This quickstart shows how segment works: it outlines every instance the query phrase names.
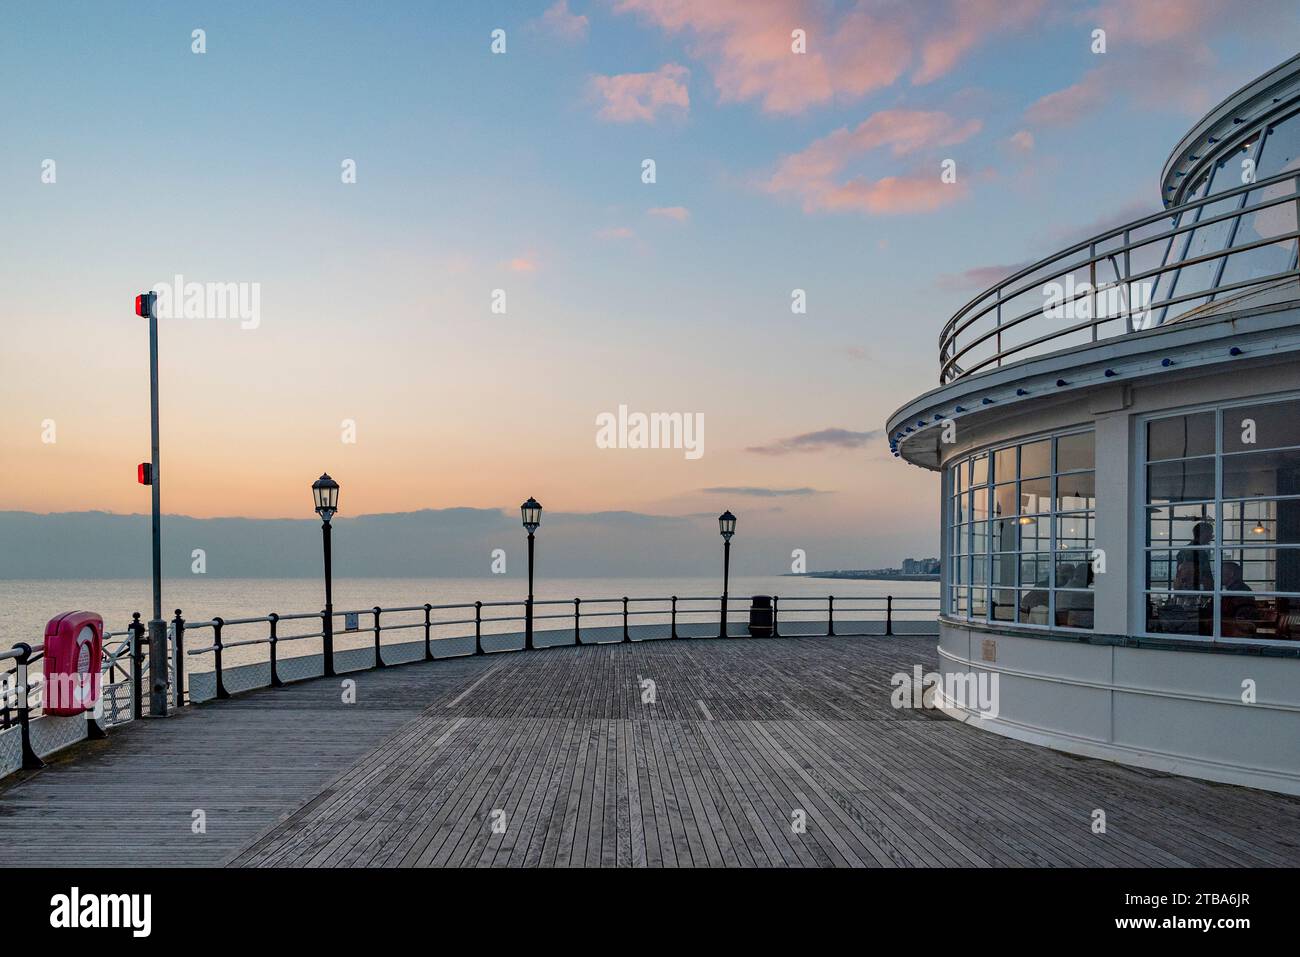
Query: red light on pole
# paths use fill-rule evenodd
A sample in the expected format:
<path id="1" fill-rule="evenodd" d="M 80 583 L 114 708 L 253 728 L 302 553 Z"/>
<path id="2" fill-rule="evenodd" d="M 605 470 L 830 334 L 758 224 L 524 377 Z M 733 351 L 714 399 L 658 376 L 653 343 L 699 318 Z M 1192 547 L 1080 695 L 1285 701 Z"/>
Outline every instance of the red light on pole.
<path id="1" fill-rule="evenodd" d="M 153 481 L 152 470 L 152 463 L 140 463 L 138 466 L 137 479 L 139 484 L 147 486 L 152 485 Z"/>
<path id="2" fill-rule="evenodd" d="M 148 292 L 138 295 L 135 299 L 135 313 L 138 317 L 147 318 L 153 316 L 156 304 L 157 294 L 152 292 Z"/>

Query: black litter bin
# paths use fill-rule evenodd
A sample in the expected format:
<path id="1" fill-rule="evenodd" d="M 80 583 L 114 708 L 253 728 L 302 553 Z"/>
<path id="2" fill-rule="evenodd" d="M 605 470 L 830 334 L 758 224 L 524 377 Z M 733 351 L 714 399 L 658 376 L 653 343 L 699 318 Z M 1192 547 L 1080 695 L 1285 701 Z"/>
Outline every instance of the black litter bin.
<path id="1" fill-rule="evenodd" d="M 752 601 L 749 616 L 749 633 L 751 637 L 771 637 L 773 633 L 773 613 L 771 596 L 761 595 L 752 596 Z"/>

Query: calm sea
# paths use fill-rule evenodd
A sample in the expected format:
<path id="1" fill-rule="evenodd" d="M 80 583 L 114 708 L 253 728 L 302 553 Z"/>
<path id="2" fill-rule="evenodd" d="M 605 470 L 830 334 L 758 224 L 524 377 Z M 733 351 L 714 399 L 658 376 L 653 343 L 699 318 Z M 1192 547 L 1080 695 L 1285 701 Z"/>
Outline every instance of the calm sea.
<path id="1" fill-rule="evenodd" d="M 151 583 L 146 579 L 120 580 L 0 580 L 0 648 L 18 641 L 40 641 L 48 619 L 63 611 L 82 609 L 100 612 L 109 631 L 122 631 L 137 610 L 145 621 L 151 616 Z M 224 579 L 197 576 L 164 581 L 164 617 L 169 617 L 179 607 L 188 621 L 201 621 L 220 616 L 226 619 L 318 611 L 323 606 L 323 585 L 318 579 Z M 334 584 L 335 610 L 368 609 L 377 605 L 383 607 L 518 600 L 525 596 L 527 586 L 518 578 L 482 577 L 458 579 L 338 579 Z M 747 604 L 748 595 L 763 594 L 785 597 L 835 595 L 837 600 L 871 596 L 939 596 L 936 582 L 860 581 L 773 576 L 732 579 L 732 601 Z M 537 599 L 693 596 L 717 596 L 721 582 L 713 578 L 594 578 L 540 580 L 535 587 Z"/>

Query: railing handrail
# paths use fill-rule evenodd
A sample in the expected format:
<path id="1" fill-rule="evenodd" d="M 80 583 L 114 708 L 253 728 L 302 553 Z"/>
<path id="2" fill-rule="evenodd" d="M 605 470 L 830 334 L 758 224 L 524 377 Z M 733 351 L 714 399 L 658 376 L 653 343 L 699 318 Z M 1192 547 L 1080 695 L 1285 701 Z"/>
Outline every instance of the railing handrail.
<path id="1" fill-rule="evenodd" d="M 581 605 L 662 602 L 719 602 L 721 595 L 704 596 L 669 596 L 657 597 L 623 596 L 608 598 L 534 599 L 533 605 L 572 605 L 576 599 Z M 381 614 L 494 607 L 527 606 L 527 599 L 505 601 L 473 602 L 371 608 L 355 611 L 335 611 L 332 615 L 362 614 L 373 615 L 377 609 Z M 936 602 L 940 596 L 876 595 L 849 595 L 828 593 L 823 595 L 780 595 L 781 602 L 826 602 L 828 598 L 837 601 L 884 603 L 891 600 L 895 602 Z M 223 627 L 303 620 L 320 620 L 322 611 L 220 619 Z M 102 636 L 104 646 L 102 658 L 109 663 L 130 650 L 133 635 L 129 628 L 119 632 L 103 631 Z M 216 626 L 217 619 L 194 621 L 185 619 L 184 624 L 186 633 Z M 0 650 L 0 661 L 20 658 L 23 652 L 16 646 Z M 277 636 L 279 641 L 321 637 L 324 632 L 316 631 L 302 634 Z M 25 642 L 33 659 L 44 652 L 43 642 Z M 422 621 L 383 626 L 392 630 L 422 626 Z M 474 622 L 473 618 L 442 621 L 433 621 L 432 625 L 441 625 Z M 503 620 L 523 620 L 523 615 L 480 619 L 484 621 Z M 616 611 L 586 611 L 587 615 L 600 616 L 615 615 Z M 110 639 L 122 639 L 115 649 L 107 646 Z M 636 614 L 661 614 L 667 611 L 649 610 Z M 238 642 L 222 642 L 225 648 L 236 647 Z M 753 596 L 737 595 L 738 600 Z M 548 617 L 571 617 L 566 615 Z"/>
<path id="2" fill-rule="evenodd" d="M 1296 200 L 1300 195 L 1300 171 L 1293 169 L 1222 191 L 1109 228 L 1025 266 L 974 296 L 945 323 L 939 335 L 941 383 L 949 382 L 983 368 L 1007 355 L 1046 341 L 1132 315 L 1133 308 L 1120 315 L 1092 316 L 1089 320 L 1022 343 L 983 359 L 973 369 L 958 369 L 957 360 L 990 338 L 1042 314 L 1045 306 L 1014 318 L 1001 321 L 992 329 L 955 351 L 956 338 L 1004 304 L 1052 280 L 1118 257 L 1125 257 L 1134 250 L 1168 241 L 1196 229 L 1235 220 L 1267 208 Z M 1248 244 L 1221 248 L 1188 260 L 1171 259 L 1166 252 L 1159 267 L 1120 277 L 1117 265 L 1114 283 L 1100 284 L 1102 288 L 1125 286 L 1187 267 L 1285 241 L 1298 235 L 1300 231 L 1285 232 Z M 1291 191 L 1197 221 L 1186 213 L 1289 181 L 1295 184 Z M 1165 307 L 1214 293 L 1267 284 L 1299 274 L 1300 270 L 1292 269 L 1222 287 L 1211 286 L 1154 303 L 1145 304 L 1143 308 Z M 1170 228 L 1133 242 L 1130 234 L 1167 218 L 1174 224 Z M 1063 306 L 1091 294 L 1087 291 L 1051 306 Z M 1120 245 L 1096 249 L 1118 238 L 1123 241 Z M 1035 281 L 1013 288 L 1015 284 L 1032 275 Z M 1060 264 L 1056 271 L 1038 275 L 1055 264 Z"/>
<path id="3" fill-rule="evenodd" d="M 373 623 L 345 633 L 374 634 L 375 668 L 388 667 L 382 656 L 382 633 L 424 628 L 425 660 L 435 660 L 431 649 L 432 629 L 473 624 L 474 635 L 440 635 L 436 641 L 474 638 L 476 654 L 485 654 L 481 640 L 500 633 L 483 634 L 483 624 L 522 623 L 527 630 L 533 621 L 569 621 L 574 625 L 574 645 L 582 645 L 582 624 L 604 636 L 618 631 L 617 620 L 622 619 L 622 642 L 632 642 L 631 620 L 656 616 L 668 618 L 670 638 L 702 637 L 698 631 L 679 635 L 678 623 L 695 630 L 723 618 L 716 637 L 735 636 L 727 628 L 751 613 L 739 600 L 728 609 L 722 595 L 686 596 L 500 600 L 369 608 L 352 612 L 332 612 L 336 615 L 372 615 Z M 233 649 L 270 646 L 271 686 L 281 686 L 276 649 L 281 643 L 325 638 L 325 629 L 285 635 L 277 632 L 281 621 L 321 621 L 326 611 L 268 615 L 190 622 L 179 608 L 168 622 L 168 633 L 174 644 L 168 670 L 174 667 L 176 707 L 182 706 L 186 700 L 184 659 L 213 654 L 217 698 L 231 696 L 223 684 L 223 653 Z M 781 611 L 801 624 L 808 615 L 823 615 L 828 636 L 845 636 L 835 631 L 836 615 L 858 612 L 884 617 L 884 636 L 894 635 L 895 611 L 915 614 L 941 611 L 939 595 L 825 595 L 771 596 L 771 635 L 778 636 Z M 148 644 L 143 618 L 137 612 L 125 631 L 104 633 L 100 665 L 103 687 L 131 686 L 131 714 L 137 718 L 143 715 L 142 674 L 148 666 L 141 647 Z M 44 653 L 44 643 L 21 643 L 0 651 L 0 663 L 16 662 L 15 669 L 39 663 Z M 25 729 L 41 709 L 24 698 L 17 708 L 10 707 L 7 696 L 0 703 L 0 728 L 11 727 L 11 711 Z M 267 624 L 269 633 L 230 640 L 224 637 L 227 627 Z M 185 647 L 184 636 L 204 627 L 213 631 L 211 644 Z M 423 621 L 384 621 L 382 616 L 424 611 Z M 433 611 L 473 610 L 473 617 L 433 618 Z M 522 609 L 522 614 L 483 615 L 484 609 Z M 29 677 L 24 686 L 31 692 L 35 686 Z M 544 605 L 557 610 L 537 612 Z M 680 607 L 702 603 L 705 607 Z"/>
<path id="4" fill-rule="evenodd" d="M 591 617 L 613 617 L 622 613 L 618 609 L 590 611 L 589 606 L 595 604 L 609 604 L 663 602 L 720 602 L 722 595 L 706 596 L 675 596 L 653 597 L 623 596 L 612 598 L 534 599 L 533 606 L 558 605 L 570 606 L 577 602 L 583 609 L 580 614 Z M 818 595 L 769 596 L 784 602 L 825 603 L 829 600 L 835 602 L 873 603 L 879 605 L 902 602 L 938 603 L 941 596 L 915 595 L 838 595 L 828 594 Z M 527 607 L 526 599 L 387 607 L 375 606 L 354 612 L 334 611 L 333 617 L 350 614 L 382 615 L 407 612 L 504 607 Z M 219 619 L 223 627 L 321 618 L 323 611 L 248 617 L 233 619 Z M 431 626 L 501 621 L 525 621 L 527 615 L 503 615 L 499 616 L 429 621 Z M 399 630 L 423 627 L 424 621 L 382 624 L 382 630 Z M 278 642 L 322 637 L 324 632 L 316 631 L 302 634 L 277 636 Z M 228 649 L 242 645 L 267 643 L 267 638 L 222 642 L 222 647 Z M 214 626 L 218 619 L 199 622 L 184 621 L 186 633 L 198 628 Z M 667 614 L 669 609 L 628 611 L 637 615 Z M 533 618 L 572 618 L 572 613 L 544 615 L 534 613 Z M 732 609 L 732 613 L 748 612 L 748 607 Z M 0 653 L 0 658 L 16 656 L 16 652 Z M 205 649 L 187 649 L 187 653 L 200 653 Z M 753 596 L 737 595 L 731 597 L 738 599 Z M 685 614 L 700 614 L 700 611 L 686 611 Z M 359 628 L 358 633 L 373 629 Z"/>
<path id="5" fill-rule="evenodd" d="M 1270 177 L 1158 211 L 1101 232 L 1025 266 L 984 290 L 969 301 L 945 324 L 940 336 L 941 340 L 959 317 L 1001 287 L 1033 273 L 1061 258 L 1079 253 L 1116 236 L 1139 229 L 1166 218 L 1177 219 L 1184 212 L 1246 192 L 1267 187 L 1297 177 L 1297 170 L 1288 170 Z M 1161 233 L 1130 245 L 1129 249 L 1148 244 L 1160 238 L 1166 238 L 1166 233 Z M 1176 227 L 1171 232 L 1185 231 L 1205 223 L 1191 223 Z M 1098 259 L 1124 250 L 1124 248 L 1110 249 Z M 1075 265 L 1087 265 L 1087 259 Z M 1021 288 L 1016 294 L 1026 290 Z"/>

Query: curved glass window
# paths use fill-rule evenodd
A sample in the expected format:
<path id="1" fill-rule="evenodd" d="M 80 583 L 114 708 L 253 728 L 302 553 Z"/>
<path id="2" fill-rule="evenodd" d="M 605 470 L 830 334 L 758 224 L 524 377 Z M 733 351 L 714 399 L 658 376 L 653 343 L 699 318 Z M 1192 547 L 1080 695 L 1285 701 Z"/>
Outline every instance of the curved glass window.
<path id="1" fill-rule="evenodd" d="M 1093 628 L 1093 550 L 1095 546 L 1095 464 L 1093 431 L 1085 430 L 1014 443 L 968 456 L 948 465 L 947 560 L 945 568 L 948 614 L 958 618 L 1084 629 Z"/>
<path id="2" fill-rule="evenodd" d="M 1266 143 L 1257 166 L 1258 178 L 1267 178 L 1282 172 L 1300 167 L 1300 114 L 1293 115 L 1268 127 L 1266 131 Z"/>
<path id="3" fill-rule="evenodd" d="M 1187 232 L 1173 237 L 1169 242 L 1162 265 L 1170 265 L 1184 259 L 1189 236 Z M 1160 274 L 1153 295 L 1153 302 L 1161 302 L 1171 297 L 1171 289 L 1178 273 L 1171 271 Z M 1194 209 L 1177 214 L 1173 219 L 1171 226 L 1183 226 L 1195 221 L 1199 214 L 1198 210 Z M 1208 181 L 1203 177 L 1183 201 L 1190 202 L 1203 198 Z M 1161 313 L 1161 323 L 1169 318 L 1168 309 L 1163 309 Z"/>
<path id="4" fill-rule="evenodd" d="M 1273 243 L 1267 241 L 1297 230 L 1296 204 L 1289 200 L 1246 213 L 1241 217 L 1231 242 L 1231 248 L 1246 248 L 1227 257 L 1219 285 L 1225 286 L 1240 282 L 1267 277 L 1294 268 L 1296 253 L 1295 237 L 1281 239 Z M 1263 179 L 1300 167 L 1300 114 L 1296 114 L 1267 129 L 1256 168 L 1257 178 Z M 1285 181 L 1247 193 L 1245 207 L 1252 207 L 1293 193 L 1294 184 Z"/>
<path id="5" fill-rule="evenodd" d="M 1147 633 L 1231 639 L 1300 640 L 1300 399 L 1234 405 L 1151 419 L 1146 424 L 1145 616 Z"/>
<path id="6" fill-rule="evenodd" d="M 1285 181 L 1183 212 L 1175 225 L 1198 224 L 1195 228 L 1174 238 L 1166 252 L 1165 265 L 1189 264 L 1159 277 L 1153 301 L 1180 300 L 1158 309 L 1158 323 L 1168 322 L 1216 298 L 1217 291 L 1288 273 L 1297 267 L 1297 241 L 1289 234 L 1297 230 L 1296 181 Z M 1253 180 L 1268 178 L 1300 167 L 1300 112 L 1266 127 L 1213 166 L 1209 174 L 1185 197 L 1187 202 L 1245 185 Z M 1239 216 L 1230 215 L 1245 208 L 1251 210 Z"/>

